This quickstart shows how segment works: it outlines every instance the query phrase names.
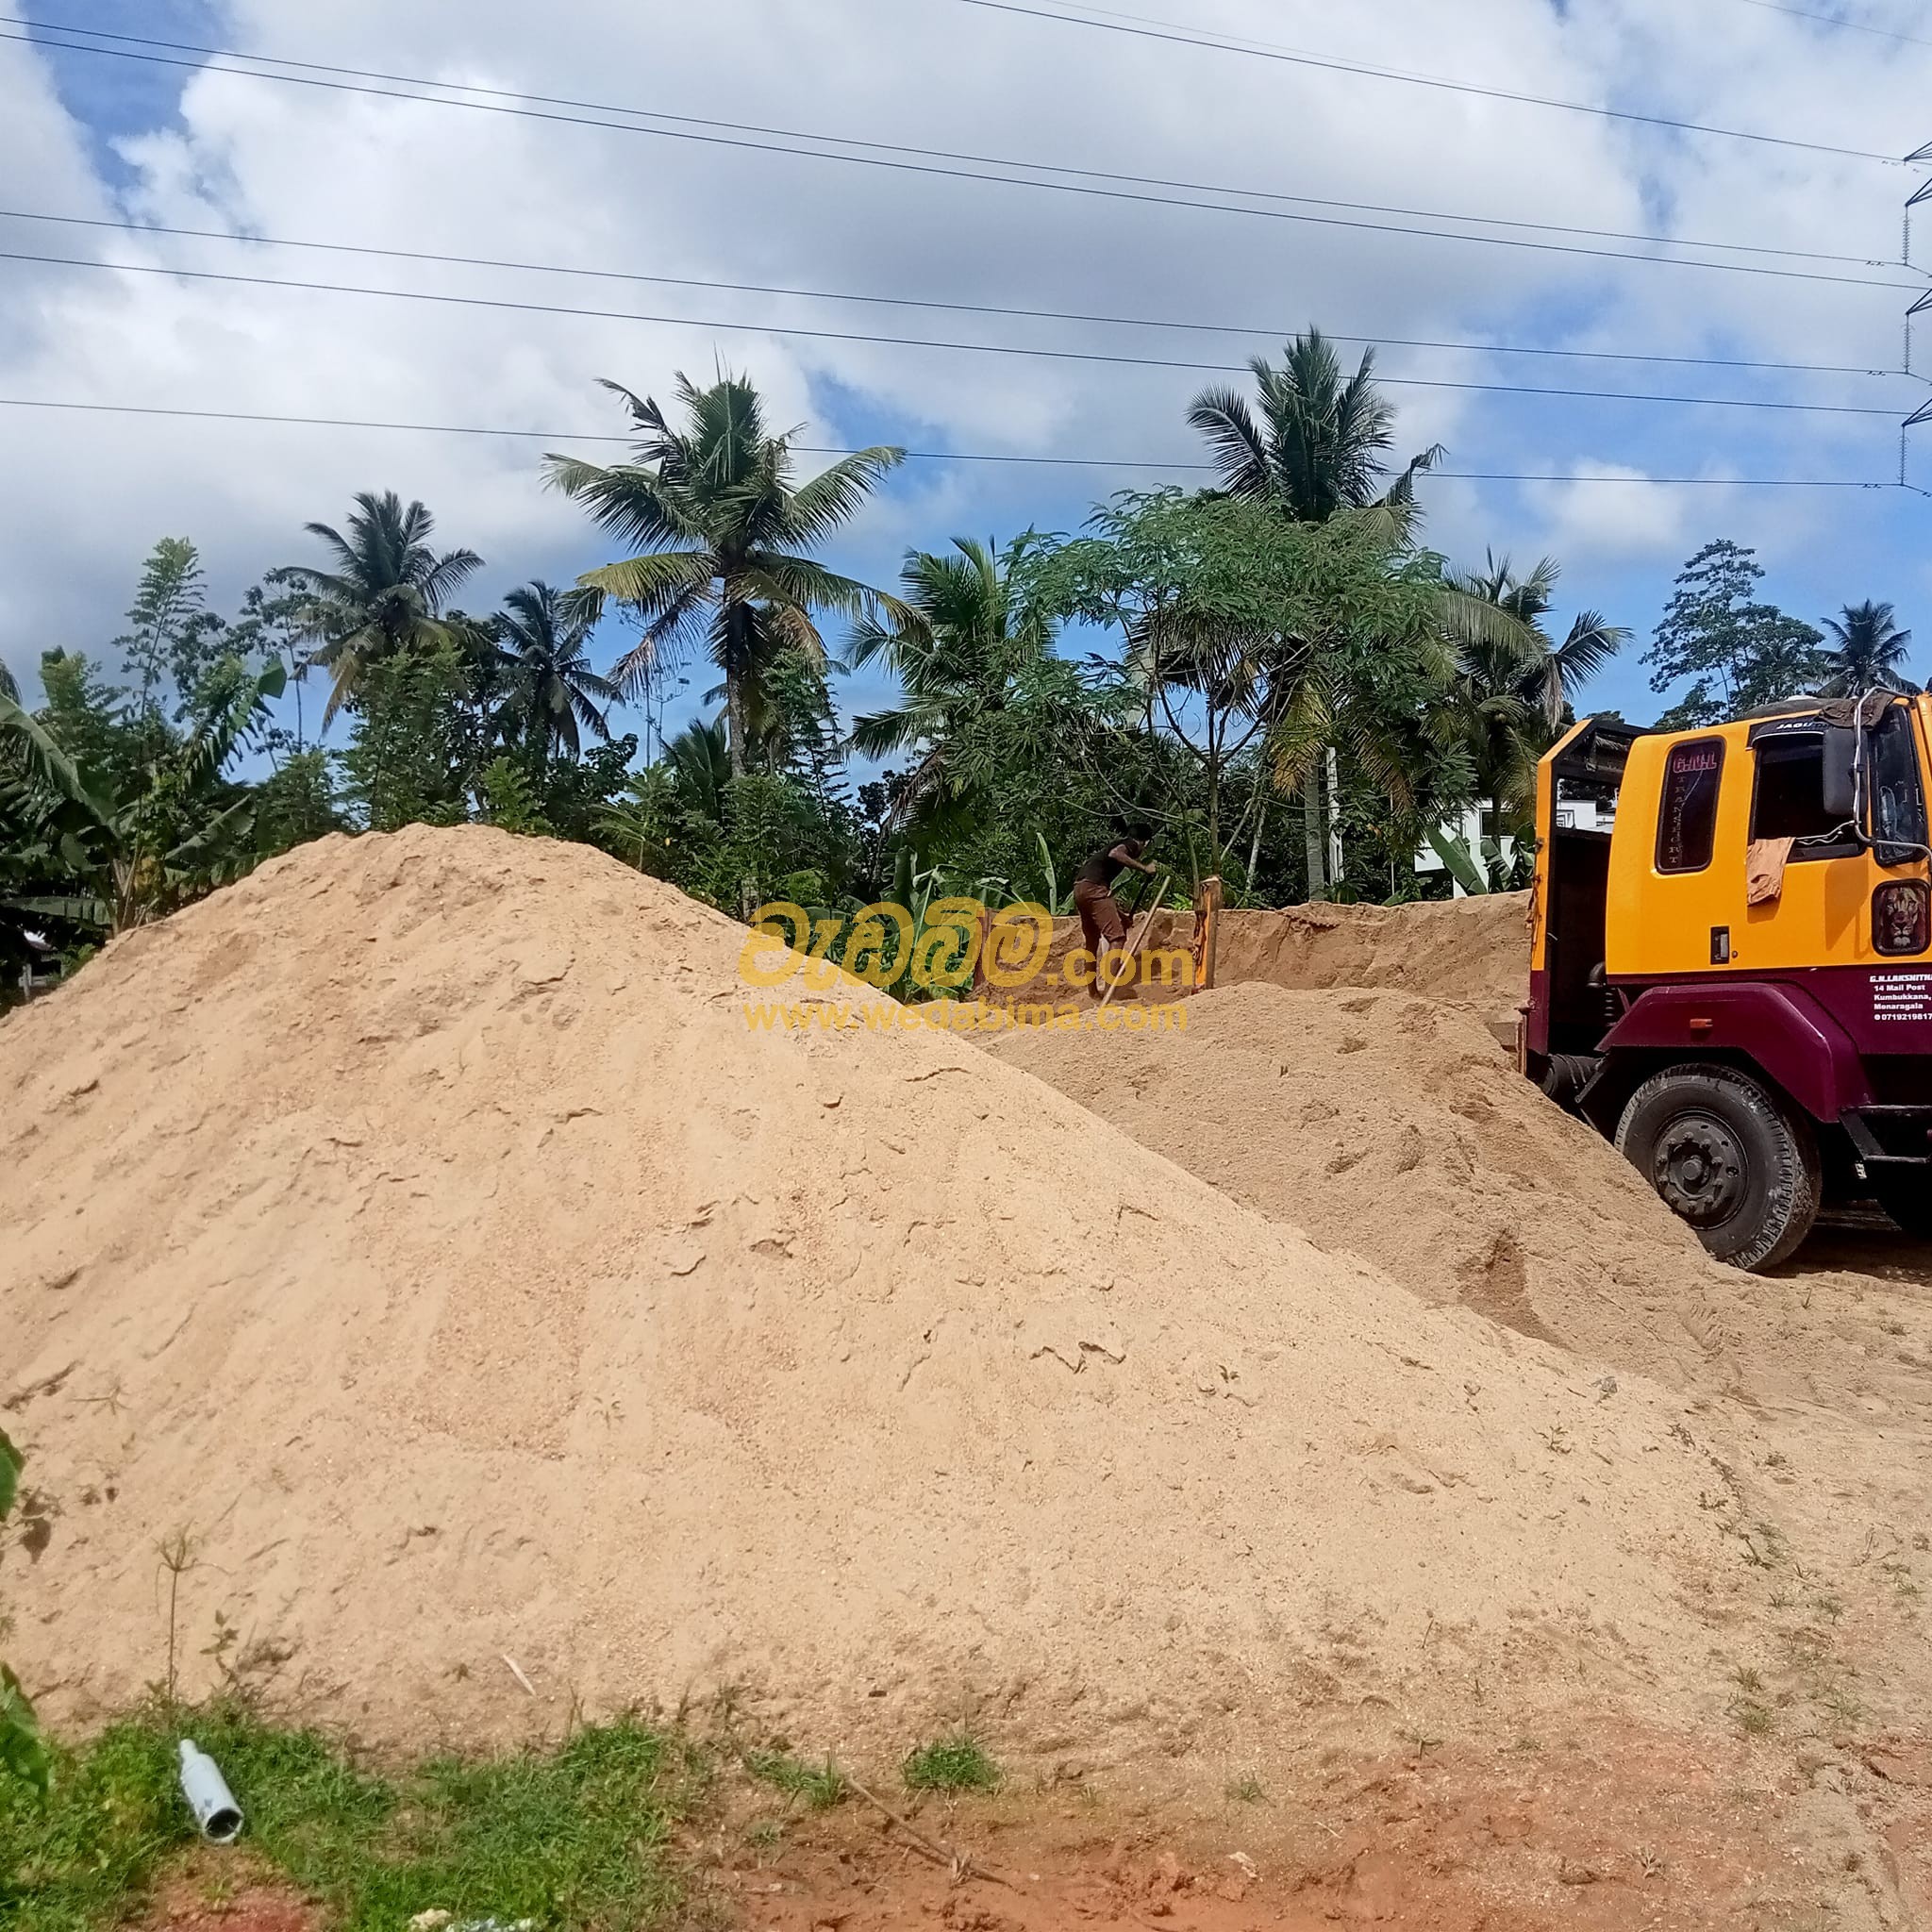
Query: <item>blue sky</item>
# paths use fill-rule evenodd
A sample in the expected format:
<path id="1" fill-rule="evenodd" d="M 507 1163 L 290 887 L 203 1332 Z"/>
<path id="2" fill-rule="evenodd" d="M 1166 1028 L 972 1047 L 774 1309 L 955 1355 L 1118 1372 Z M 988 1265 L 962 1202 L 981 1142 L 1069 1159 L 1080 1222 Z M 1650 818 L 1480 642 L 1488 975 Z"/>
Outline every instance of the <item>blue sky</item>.
<path id="1" fill-rule="evenodd" d="M 1101 201 L 278 87 L 236 77 L 0 42 L 0 157 L 15 208 L 709 277 L 1271 326 L 1226 337 L 991 319 L 284 253 L 0 221 L 9 249 L 733 319 L 739 329 L 440 310 L 354 296 L 235 289 L 45 264 L 0 263 L 0 394 L 591 431 L 620 426 L 596 375 L 663 393 L 675 369 L 746 368 L 811 441 L 1198 460 L 1183 409 L 1214 375 L 787 340 L 782 323 L 1241 363 L 1312 320 L 1341 333 L 1896 368 L 1904 297 L 1897 291 L 1626 262 Z M 1924 172 L 1659 130 L 975 10 L 871 0 L 718 0 L 705 10 L 589 0 L 558 20 L 494 0 L 462 9 L 357 0 L 301 13 L 259 0 L 30 0 L 33 18 L 743 122 L 1489 218 L 1678 235 L 1851 257 L 1836 266 L 1762 255 L 1787 270 L 1895 280 L 1900 203 Z M 534 443 L 8 412 L 17 496 L 0 541 L 13 595 L 0 613 L 0 655 L 26 677 L 45 644 L 105 645 L 156 537 L 192 536 L 226 605 L 265 568 L 308 556 L 304 519 L 341 520 L 356 488 L 391 488 L 432 505 L 444 541 L 484 552 L 478 602 L 535 575 L 563 582 L 605 554 L 572 510 L 539 488 Z M 1732 1 L 1615 0 L 1571 18 L 1541 0 L 1489 0 L 1450 20 L 1420 0 L 1343 15 L 1296 0 L 1167 0 L 1161 17 L 1204 30 L 1526 92 L 1899 155 L 1918 142 L 1932 50 L 1821 27 Z M 1811 621 L 1867 596 L 1896 602 L 1932 672 L 1932 501 L 1899 491 L 1433 482 L 1426 539 L 1460 564 L 1554 554 L 1564 566 L 1562 618 L 1588 604 L 1638 634 L 1587 699 L 1641 717 L 1657 710 L 1638 658 L 1685 558 L 1721 535 L 1757 547 L 1773 601 Z M 1402 451 L 1441 439 L 1456 471 L 1895 478 L 1898 417 L 1932 390 L 1902 376 L 1806 375 L 1387 349 L 1387 375 L 1833 404 L 1869 417 L 1396 388 Z M 1097 495 L 1147 475 L 1028 467 L 908 465 L 834 559 L 886 583 L 906 545 L 1079 525 Z M 1857 18 L 1907 27 L 1909 8 L 1873 2 Z"/>

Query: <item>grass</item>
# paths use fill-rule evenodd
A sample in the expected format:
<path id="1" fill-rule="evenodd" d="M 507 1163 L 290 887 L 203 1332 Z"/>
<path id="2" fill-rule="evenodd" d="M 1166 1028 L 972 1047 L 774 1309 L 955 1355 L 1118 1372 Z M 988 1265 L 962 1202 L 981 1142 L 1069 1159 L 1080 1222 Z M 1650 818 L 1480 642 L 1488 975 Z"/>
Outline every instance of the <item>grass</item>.
<path id="1" fill-rule="evenodd" d="M 1258 1779 L 1252 1775 L 1232 1779 L 1225 1788 L 1225 1795 L 1229 1801 L 1243 1804 L 1257 1804 L 1265 1798 L 1265 1791 Z"/>
<path id="2" fill-rule="evenodd" d="M 745 1768 L 753 1777 L 804 1802 L 811 1810 L 825 1810 L 836 1807 L 846 1794 L 846 1781 L 828 1757 L 823 1768 L 816 1768 L 794 1757 L 776 1751 L 751 1751 L 744 1755 Z"/>
<path id="3" fill-rule="evenodd" d="M 908 1790 L 935 1791 L 991 1790 L 997 1789 L 1002 1779 L 998 1767 L 976 1741 L 962 1732 L 936 1740 L 914 1751 L 906 1758 L 901 1774 Z"/>
<path id="4" fill-rule="evenodd" d="M 629 1721 L 581 1730 L 556 1751 L 469 1763 L 433 1758 L 390 1779 L 364 1773 L 315 1733 L 276 1729 L 234 1703 L 166 1716 L 161 1707 L 112 1726 L 81 1750 L 58 1752 L 54 1795 L 44 1809 L 23 1789 L 0 1783 L 0 1923 L 10 1932 L 87 1932 L 120 1922 L 139 1904 L 166 1860 L 192 1841 L 192 1827 L 175 1787 L 175 1738 L 191 1734 L 220 1764 L 248 1819 L 244 1840 L 257 1858 L 321 1906 L 340 1932 L 390 1932 L 422 1910 L 626 1932 L 658 1924 L 679 1904 L 680 1888 L 668 1840 L 704 1791 L 703 1761 L 683 1740 Z"/>

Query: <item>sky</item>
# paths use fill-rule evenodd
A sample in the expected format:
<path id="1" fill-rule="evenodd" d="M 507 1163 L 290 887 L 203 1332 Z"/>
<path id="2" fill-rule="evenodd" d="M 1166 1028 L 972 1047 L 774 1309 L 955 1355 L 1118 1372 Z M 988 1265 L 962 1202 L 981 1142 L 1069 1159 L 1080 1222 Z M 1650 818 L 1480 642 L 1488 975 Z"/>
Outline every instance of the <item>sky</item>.
<path id="1" fill-rule="evenodd" d="M 1900 263 L 1902 206 L 1932 171 L 1890 162 L 1932 139 L 1932 35 L 1915 0 L 1400 0 L 1347 8 L 1291 0 L 576 0 L 567 8 L 420 0 L 0 0 L 0 656 L 34 698 L 40 652 L 58 644 L 107 656 L 153 541 L 186 535 L 203 551 L 215 608 L 230 610 L 267 568 L 320 558 L 306 522 L 341 523 L 356 491 L 391 489 L 431 507 L 441 542 L 486 558 L 463 601 L 478 608 L 533 576 L 564 585 L 611 553 L 576 509 L 541 486 L 546 448 L 617 460 L 624 422 L 597 377 L 666 398 L 677 374 L 748 373 L 802 442 L 1096 462 L 908 461 L 829 553 L 840 568 L 889 586 L 908 547 L 1076 527 L 1115 489 L 1202 480 L 1187 404 L 1308 325 L 1374 341 L 1399 411 L 1397 457 L 1441 441 L 1447 471 L 1572 481 L 1426 480 L 1424 540 L 1457 564 L 1559 562 L 1558 628 L 1588 606 L 1635 634 L 1581 704 L 1656 715 L 1641 655 L 1685 559 L 1720 536 L 1756 547 L 1772 601 L 1812 622 L 1867 597 L 1894 602 L 1932 675 L 1932 498 L 1899 489 L 1900 423 L 1932 390 L 1901 372 L 1905 308 L 1932 277 Z M 376 94 L 245 75 L 204 53 L 98 40 L 79 52 L 61 25 L 209 49 L 391 76 Z M 33 401 L 541 431 L 467 437 L 20 408 Z M 1209 325 L 1054 321 L 621 279 L 625 275 Z M 183 278 L 159 268 L 620 311 L 593 317 Z M 446 265 L 271 245 L 260 238 L 485 258 L 596 274 Z M 1014 173 L 907 148 L 1020 163 L 1090 193 L 937 172 Z M 784 333 L 914 337 L 1057 351 L 1029 357 Z M 1845 374 L 1591 359 L 1581 353 L 1824 365 Z M 1486 94 L 1344 71 L 1364 64 L 1492 91 Z M 1619 119 L 1493 97 L 1501 92 L 1614 110 Z M 700 666 L 671 713 L 674 727 L 711 681 Z M 843 688 L 847 710 L 879 701 L 872 678 Z M 1726 139 L 1659 124 L 1687 121 L 1774 139 Z M 1912 459 L 1932 490 L 1932 423 Z M 1534 354 L 1396 344 L 1504 342 Z M 1932 201 L 1914 253 L 1932 266 Z M 1689 237 L 1673 251 L 1610 235 Z M 1932 371 L 1932 312 L 1917 358 Z"/>

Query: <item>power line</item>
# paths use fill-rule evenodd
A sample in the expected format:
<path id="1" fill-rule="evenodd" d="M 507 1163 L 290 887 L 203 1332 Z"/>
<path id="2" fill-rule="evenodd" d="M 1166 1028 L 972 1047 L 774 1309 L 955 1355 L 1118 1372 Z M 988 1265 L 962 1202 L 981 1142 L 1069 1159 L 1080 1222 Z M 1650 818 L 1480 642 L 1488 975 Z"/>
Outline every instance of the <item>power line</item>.
<path id="1" fill-rule="evenodd" d="M 323 281 L 265 276 L 0 250 L 1 260 L 234 285 L 357 296 L 460 308 L 574 317 L 866 345 L 1218 374 L 1243 374 L 1243 365 L 1086 350 L 919 338 L 867 332 L 659 314 L 430 291 L 393 290 Z M 1738 398 L 1578 389 L 1565 386 L 1493 383 L 1409 375 L 1381 375 L 1383 385 L 1441 391 L 1846 416 L 1898 418 L 1897 408 L 1757 398 Z"/>
<path id="2" fill-rule="evenodd" d="M 1334 228 L 1498 246 L 1595 259 L 1622 260 L 1919 293 L 1918 284 L 1774 268 L 1753 262 L 1720 262 L 1457 230 L 1422 228 L 1281 208 L 1211 201 L 1147 191 L 1174 186 L 1202 194 L 1232 193 L 1274 200 L 1297 199 L 1270 191 L 1218 188 L 1039 162 L 968 155 L 662 113 L 658 110 L 583 104 L 592 115 L 503 104 L 507 101 L 550 101 L 556 98 L 357 70 L 157 41 L 140 44 L 185 46 L 214 58 L 299 66 L 314 71 L 300 75 L 258 72 L 254 68 L 208 68 L 205 62 L 113 47 L 45 40 L 38 34 L 0 32 L 0 38 L 42 47 L 375 98 L 393 99 L 491 114 L 939 177 L 1046 191 L 1145 206 L 1169 207 Z M 458 99 L 404 91 L 413 86 L 496 95 L 492 100 Z M 776 144 L 782 141 L 832 142 L 871 151 L 857 153 Z M 668 127 L 599 118 L 592 114 L 624 114 L 682 124 Z M 978 167 L 1036 170 L 1032 175 L 982 173 Z M 357 81 L 315 78 L 323 71 L 365 77 Z M 1721 248 L 1770 253 L 1748 244 L 1713 243 Z M 111 38 L 95 29 L 60 28 L 66 32 Z M 1068 181 L 1040 178 L 1048 172 L 1081 177 Z M 1142 182 L 1145 188 L 1108 187 L 1105 182 Z M 392 88 L 363 84 L 371 78 L 400 83 Z M 1433 217 L 1485 222 L 1488 217 Z M 974 163 L 965 167 L 943 164 L 953 159 Z M 750 139 L 753 134 L 772 134 L 775 140 Z M 1845 258 L 1885 265 L 1872 258 Z"/>
<path id="3" fill-rule="evenodd" d="M 40 398 L 0 397 L 0 408 L 138 417 L 546 441 L 632 445 L 636 437 L 598 433 L 322 417 L 250 411 L 196 409 Z M 1591 485 L 1890 490 L 1902 487 L 1889 479 L 1632 475 L 1563 473 L 1466 472 L 1437 470 L 1425 474 L 1443 480 Z M 1215 464 L 1198 461 L 907 449 L 902 455 L 913 461 L 1197 473 L 1215 473 Z M 837 458 L 856 454 L 850 448 L 794 444 L 797 453 Z"/>
<path id="4" fill-rule="evenodd" d="M 1307 67 L 1690 133 L 1895 165 L 1900 158 L 1840 146 L 1555 98 L 1255 44 L 1237 45 L 1195 35 L 1167 24 L 1138 25 L 1120 20 L 1086 18 L 1023 4 L 1016 0 L 957 0 L 960 4 L 1009 14 Z"/>
<path id="5" fill-rule="evenodd" d="M 1080 323 L 1157 330 L 1250 337 L 1280 335 L 1277 325 L 1220 323 L 986 304 L 671 275 L 252 234 L 0 208 L 0 218 L 141 235 L 215 241 L 237 245 L 295 249 L 451 266 L 473 267 L 622 282 L 1006 318 Z M 1860 366 L 1581 349 L 1493 341 L 1368 336 L 1324 330 L 1329 341 L 1357 345 L 1646 364 L 1873 377 L 1889 376 L 1906 372 Z"/>
<path id="6" fill-rule="evenodd" d="M 1764 10 L 1840 29 L 1859 32 L 1894 42 L 1924 46 L 1932 46 L 1932 41 L 1859 22 L 1777 4 L 1775 0 L 1740 0 L 1740 4 L 1752 5 Z"/>

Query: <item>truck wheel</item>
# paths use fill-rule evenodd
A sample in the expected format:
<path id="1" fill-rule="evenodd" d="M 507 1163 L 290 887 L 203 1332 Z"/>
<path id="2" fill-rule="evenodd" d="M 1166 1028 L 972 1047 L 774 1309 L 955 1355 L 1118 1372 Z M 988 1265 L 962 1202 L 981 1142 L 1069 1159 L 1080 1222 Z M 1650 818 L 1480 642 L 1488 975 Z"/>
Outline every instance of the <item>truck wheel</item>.
<path id="1" fill-rule="evenodd" d="M 1674 1066 L 1650 1078 L 1633 1093 L 1620 1120 L 1614 1144 L 1648 1179 L 1668 1206 L 1693 1227 L 1712 1256 L 1744 1270 L 1763 1270 L 1790 1257 L 1810 1230 L 1823 1194 L 1817 1140 L 1808 1123 L 1790 1111 L 1757 1081 L 1731 1067 L 1702 1063 Z"/>
<path id="2" fill-rule="evenodd" d="M 1898 1176 L 1874 1184 L 1874 1191 L 1879 1205 L 1904 1234 L 1917 1241 L 1932 1241 L 1932 1177 L 1915 1170 L 1909 1177 Z"/>

